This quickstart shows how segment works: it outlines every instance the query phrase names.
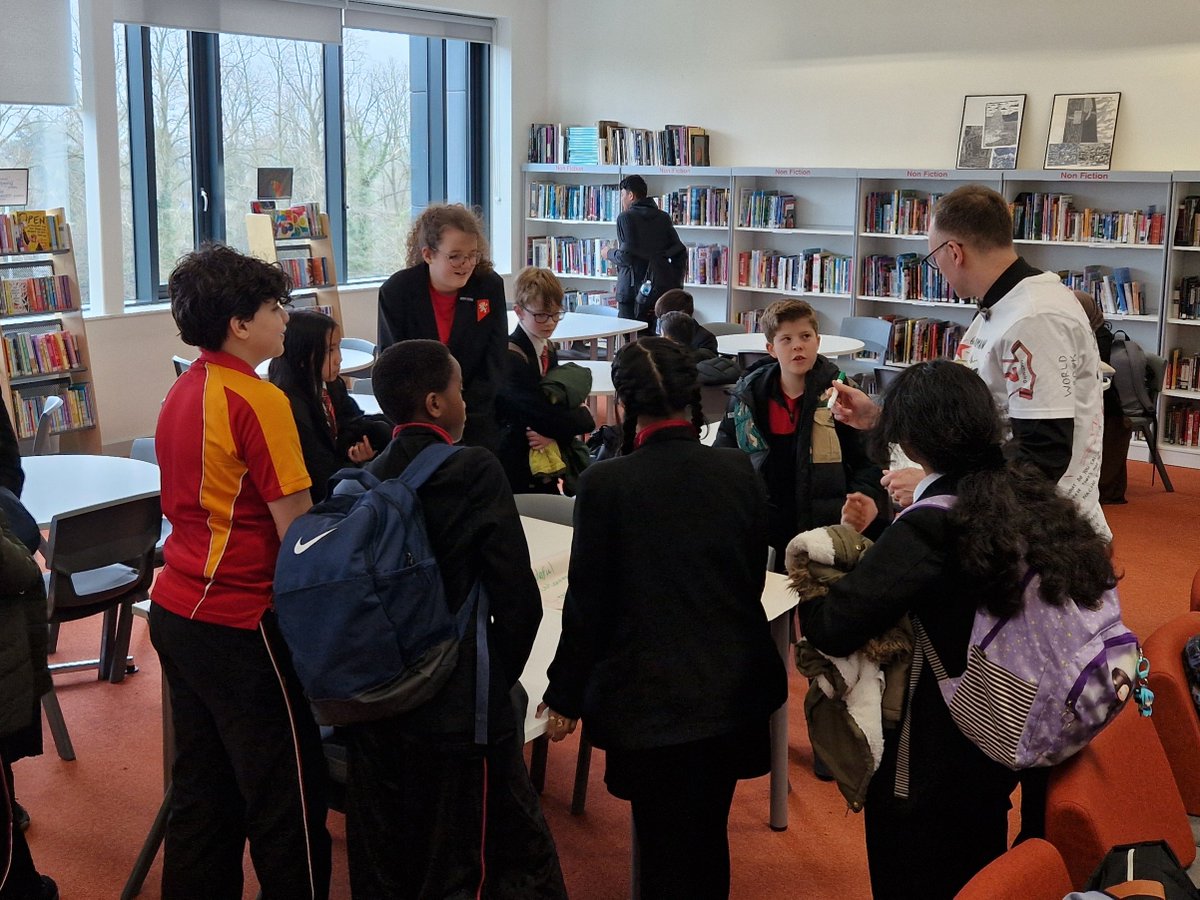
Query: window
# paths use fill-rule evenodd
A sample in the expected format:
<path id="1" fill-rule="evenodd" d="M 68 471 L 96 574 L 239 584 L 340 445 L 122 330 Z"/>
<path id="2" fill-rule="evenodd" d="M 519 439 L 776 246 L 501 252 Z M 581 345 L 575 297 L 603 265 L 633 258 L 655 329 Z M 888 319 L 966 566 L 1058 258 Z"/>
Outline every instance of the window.
<path id="1" fill-rule="evenodd" d="M 70 224 L 83 306 L 89 305 L 89 278 L 87 260 L 87 227 L 83 153 L 82 91 L 78 33 L 78 8 L 73 1 L 71 9 L 76 89 L 76 102 L 72 107 L 0 104 L 0 168 L 29 168 L 28 196 L 30 209 L 44 209 L 62 207 Z"/>

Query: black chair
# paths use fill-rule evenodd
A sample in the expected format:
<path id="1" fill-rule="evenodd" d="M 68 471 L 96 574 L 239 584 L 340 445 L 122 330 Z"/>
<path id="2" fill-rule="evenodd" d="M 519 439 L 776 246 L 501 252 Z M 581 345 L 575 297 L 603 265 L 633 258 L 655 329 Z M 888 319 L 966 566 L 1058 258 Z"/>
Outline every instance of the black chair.
<path id="1" fill-rule="evenodd" d="M 44 407 L 38 417 L 36 430 L 32 447 L 32 455 L 47 455 L 57 453 L 58 449 L 57 435 L 52 432 L 56 412 L 65 405 L 63 399 L 58 396 L 50 396 L 45 399 Z"/>
<path id="2" fill-rule="evenodd" d="M 125 677 L 134 603 L 147 598 L 154 571 L 154 553 L 162 525 L 160 498 L 157 493 L 108 504 L 103 504 L 53 517 L 46 552 L 46 584 L 52 626 L 100 614 L 104 615 L 99 659 L 50 665 L 51 673 L 97 667 L 98 677 L 117 684 Z M 67 760 L 76 758 L 57 697 L 53 688 L 41 699 L 60 758 Z"/>
<path id="3" fill-rule="evenodd" d="M 178 377 L 188 370 L 194 361 L 177 356 L 173 356 L 172 360 L 177 378 Z"/>
<path id="4" fill-rule="evenodd" d="M 1151 410 L 1145 415 L 1128 417 L 1132 431 L 1140 435 L 1147 445 L 1149 458 L 1153 466 L 1151 473 L 1151 483 L 1154 484 L 1154 473 L 1156 469 L 1162 479 L 1166 493 L 1174 491 L 1168 472 L 1159 452 L 1157 442 L 1157 422 L 1153 407 L 1163 384 L 1165 368 L 1165 360 L 1160 356 L 1147 352 L 1145 355 L 1146 361 L 1153 374 L 1153 378 L 1150 382 L 1149 394 L 1152 406 Z"/>
<path id="5" fill-rule="evenodd" d="M 717 321 L 719 322 L 702 322 L 703 327 L 715 336 L 739 334 L 745 333 L 745 327 L 738 323 Z"/>

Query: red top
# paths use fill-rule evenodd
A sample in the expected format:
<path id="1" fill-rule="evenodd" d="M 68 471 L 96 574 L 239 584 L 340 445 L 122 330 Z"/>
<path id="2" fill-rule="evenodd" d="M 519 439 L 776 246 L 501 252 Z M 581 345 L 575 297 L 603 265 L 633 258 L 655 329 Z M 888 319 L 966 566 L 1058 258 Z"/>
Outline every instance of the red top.
<path id="1" fill-rule="evenodd" d="M 153 602 L 180 616 L 225 626 L 254 629 L 272 601 L 273 576 L 280 543 L 268 503 L 311 487 L 289 401 L 279 388 L 259 378 L 244 361 L 223 352 L 204 351 L 188 371 L 176 380 L 162 406 L 155 435 L 160 467 L 162 509 L 174 528 L 164 547 L 165 566 L 153 588 Z"/>
<path id="2" fill-rule="evenodd" d="M 781 391 L 779 395 L 772 397 L 768 405 L 768 429 L 771 434 L 790 434 L 795 431 L 803 397 L 789 398 Z"/>
<path id="3" fill-rule="evenodd" d="M 449 432 L 436 424 L 424 422 L 409 422 L 400 424 L 394 427 L 392 434 L 393 438 L 397 436 L 405 429 L 416 427 L 425 428 L 434 432 L 448 444 L 452 445 L 455 443 Z"/>
<path id="4" fill-rule="evenodd" d="M 668 419 L 653 424 L 638 431 L 635 437 L 634 450 L 640 448 L 645 441 L 654 434 L 665 429 L 682 427 L 690 429 L 695 434 L 695 427 L 692 422 L 687 421 L 680 419 Z"/>
<path id="5" fill-rule="evenodd" d="M 430 283 L 430 295 L 437 326 L 439 341 L 444 344 L 448 344 L 453 323 L 457 298 L 457 294 L 445 294 L 436 290 Z"/>

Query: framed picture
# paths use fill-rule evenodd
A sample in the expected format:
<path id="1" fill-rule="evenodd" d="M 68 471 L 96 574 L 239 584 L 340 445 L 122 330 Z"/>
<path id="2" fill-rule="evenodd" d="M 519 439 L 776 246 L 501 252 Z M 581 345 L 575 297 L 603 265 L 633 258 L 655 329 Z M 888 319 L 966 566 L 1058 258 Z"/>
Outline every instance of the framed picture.
<path id="1" fill-rule="evenodd" d="M 292 198 L 293 169 L 289 167 L 261 167 L 257 169 L 258 199 L 263 200 Z"/>
<path id="2" fill-rule="evenodd" d="M 25 168 L 13 168 L 11 169 L 0 169 L 0 207 L 7 206 L 25 206 L 28 202 L 28 192 L 29 170 Z"/>
<path id="3" fill-rule="evenodd" d="M 1051 115 L 1044 169 L 1105 170 L 1110 168 L 1120 96 L 1120 92 L 1103 93 L 1056 94 Z"/>
<path id="4" fill-rule="evenodd" d="M 959 143 L 957 169 L 1015 169 L 1026 95 L 978 95 L 965 97 Z"/>

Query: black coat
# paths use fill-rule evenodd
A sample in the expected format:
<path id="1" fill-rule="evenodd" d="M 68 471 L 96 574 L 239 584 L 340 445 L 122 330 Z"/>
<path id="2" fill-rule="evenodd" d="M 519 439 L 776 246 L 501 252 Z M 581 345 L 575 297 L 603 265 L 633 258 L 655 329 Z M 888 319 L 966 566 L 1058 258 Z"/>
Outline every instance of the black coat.
<path id="1" fill-rule="evenodd" d="M 786 677 L 761 604 L 766 562 L 765 501 L 761 486 L 744 454 L 702 446 L 689 427 L 672 427 L 655 433 L 633 453 L 591 466 L 582 474 L 576 499 L 573 540 L 561 638 L 551 667 L 545 700 L 552 709 L 571 717 L 582 717 L 590 740 L 604 749 L 637 750 L 682 744 L 728 733 L 763 720 L 786 699 Z"/>
<path id="2" fill-rule="evenodd" d="M 682 287 L 686 268 L 686 249 L 676 231 L 669 214 L 659 208 L 653 199 L 644 198 L 634 202 L 618 216 L 616 224 L 618 244 L 614 257 L 618 270 L 615 294 L 619 304 L 634 304 L 638 299 L 638 290 L 645 278 L 650 258 L 654 256 L 671 257 L 675 284 L 656 285 L 660 292 L 671 287 Z M 650 297 L 651 306 L 658 297 Z"/>
<path id="3" fill-rule="evenodd" d="M 518 726 L 509 693 L 526 664 L 542 615 L 541 596 L 531 565 L 527 545 L 509 485 L 495 455 L 481 448 L 466 448 L 449 459 L 417 492 L 423 509 L 428 536 L 443 578 L 447 602 L 455 612 L 462 606 L 476 580 L 480 578 L 489 595 L 491 623 L 488 631 L 492 674 L 490 686 L 489 726 L 492 736 L 510 734 Z M 394 721 L 399 729 L 413 734 L 430 734 L 469 741 L 474 730 L 475 688 L 475 647 L 473 627 L 459 649 L 458 664 L 447 685 L 428 703 Z M 382 455 L 367 465 L 368 470 L 383 480 L 400 474 L 423 448 L 441 439 L 433 430 L 414 426 L 399 433 Z"/>
<path id="4" fill-rule="evenodd" d="M 459 291 L 448 347 L 461 366 L 468 417 L 462 443 L 495 449 L 499 441 L 494 406 L 496 391 L 503 377 L 507 324 L 505 292 L 502 279 L 493 271 L 482 273 L 477 269 L 465 286 Z M 380 288 L 378 307 L 378 345 L 380 352 L 400 340 L 419 339 L 438 340 L 437 324 L 429 292 L 430 282 L 428 264 L 422 263 L 392 275 Z"/>
<path id="5" fill-rule="evenodd" d="M 11 420 L 5 408 L 0 416 L 0 487 L 6 488 L 19 498 L 23 487 L 24 475 L 21 465 L 21 455 L 18 440 Z"/>
<path id="6" fill-rule="evenodd" d="M 568 408 L 550 403 L 539 385 L 543 375 L 530 338 L 519 324 L 509 336 L 510 346 L 505 357 L 505 378 L 497 396 L 496 410 L 501 429 L 501 438 L 498 454 L 514 492 L 521 493 L 545 490 L 545 483 L 533 477 L 529 464 L 529 447 L 525 432 L 526 427 L 558 442 L 565 448 L 576 436 L 594 430 L 595 424 L 587 407 Z M 558 364 L 557 353 L 550 342 L 550 368 Z"/>
<path id="7" fill-rule="evenodd" d="M 876 897 L 951 898 L 976 871 L 1006 849 L 1008 798 L 1016 784 L 1018 774 L 991 760 L 956 727 L 929 667 L 925 667 L 911 699 L 910 799 L 897 800 L 894 793 L 899 730 L 886 731 L 883 761 L 870 784 L 866 801 L 867 843 L 873 889 Z M 802 635 L 824 653 L 845 657 L 895 624 L 903 614 L 917 614 L 951 678 L 965 671 L 969 639 L 978 599 L 977 587 L 958 568 L 954 533 L 947 514 L 939 509 L 916 509 L 891 524 L 851 571 L 832 585 L 828 595 L 799 605 Z M 956 480 L 944 476 L 928 488 L 925 496 L 955 493 Z"/>

